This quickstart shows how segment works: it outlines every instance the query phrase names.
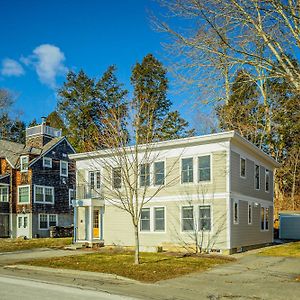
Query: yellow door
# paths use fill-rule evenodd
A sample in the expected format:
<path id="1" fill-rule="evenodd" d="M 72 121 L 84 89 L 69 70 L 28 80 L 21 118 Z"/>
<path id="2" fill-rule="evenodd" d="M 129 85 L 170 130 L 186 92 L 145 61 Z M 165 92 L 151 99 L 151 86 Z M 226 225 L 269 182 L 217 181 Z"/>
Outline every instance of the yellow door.
<path id="1" fill-rule="evenodd" d="M 95 238 L 99 238 L 99 210 L 94 210 L 93 219 L 93 237 Z"/>

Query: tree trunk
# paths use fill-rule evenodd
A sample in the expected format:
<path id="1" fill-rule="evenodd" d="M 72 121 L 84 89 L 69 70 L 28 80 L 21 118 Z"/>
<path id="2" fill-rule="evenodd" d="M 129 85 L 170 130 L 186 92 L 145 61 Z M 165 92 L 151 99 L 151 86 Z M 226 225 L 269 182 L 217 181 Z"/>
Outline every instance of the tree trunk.
<path id="1" fill-rule="evenodd" d="M 139 245 L 140 247 L 139 242 L 139 236 L 138 225 L 134 225 L 135 233 L 135 262 L 133 262 L 137 265 L 140 264 L 140 254 Z"/>

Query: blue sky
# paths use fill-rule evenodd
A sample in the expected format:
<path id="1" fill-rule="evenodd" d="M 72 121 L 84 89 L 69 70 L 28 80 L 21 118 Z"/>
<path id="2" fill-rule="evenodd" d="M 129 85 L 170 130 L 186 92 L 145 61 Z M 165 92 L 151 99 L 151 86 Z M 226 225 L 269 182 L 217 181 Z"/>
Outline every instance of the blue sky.
<path id="1" fill-rule="evenodd" d="M 23 112 L 22 119 L 27 122 L 48 114 L 56 108 L 56 90 L 64 80 L 65 72 L 69 69 L 79 71 L 82 67 L 91 77 L 99 77 L 111 63 L 117 65 L 119 78 L 130 90 L 130 75 L 132 66 L 147 54 L 152 53 L 163 61 L 163 49 L 161 45 L 165 36 L 151 29 L 148 10 L 157 12 L 159 8 L 153 0 L 118 0 L 113 1 L 81 0 L 34 0 L 0 0 L 0 34 L 1 38 L 0 57 L 0 87 L 12 90 L 17 96 L 16 109 Z M 183 109 L 180 96 L 176 95 L 173 100 L 175 108 Z"/>

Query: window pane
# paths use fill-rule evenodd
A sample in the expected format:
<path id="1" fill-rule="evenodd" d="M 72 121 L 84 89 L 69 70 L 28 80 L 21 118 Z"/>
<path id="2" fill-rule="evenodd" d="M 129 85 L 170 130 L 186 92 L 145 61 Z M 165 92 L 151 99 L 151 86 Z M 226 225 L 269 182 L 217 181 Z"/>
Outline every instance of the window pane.
<path id="1" fill-rule="evenodd" d="M 269 191 L 269 187 L 270 175 L 269 170 L 266 169 L 265 184 L 265 190 L 268 191 Z"/>
<path id="2" fill-rule="evenodd" d="M 260 169 L 259 165 L 255 165 L 255 185 L 256 189 L 259 189 L 260 187 Z"/>
<path id="3" fill-rule="evenodd" d="M 48 224 L 47 215 L 43 214 L 41 214 L 40 217 L 40 228 L 43 229 L 48 229 Z"/>
<path id="4" fill-rule="evenodd" d="M 240 173 L 241 176 L 244 177 L 246 176 L 246 160 L 243 158 L 241 158 L 240 161 L 241 166 Z"/>
<path id="5" fill-rule="evenodd" d="M 18 217 L 18 228 L 21 228 L 22 226 L 22 217 Z"/>
<path id="6" fill-rule="evenodd" d="M 155 208 L 154 210 L 155 226 L 154 230 L 157 231 L 164 231 L 165 229 L 165 210 L 162 206 L 162 208 Z"/>
<path id="7" fill-rule="evenodd" d="M 199 230 L 210 231 L 211 229 L 211 211 L 210 206 L 200 206 L 199 209 Z"/>
<path id="8" fill-rule="evenodd" d="M 141 214 L 140 230 L 143 231 L 150 231 L 150 208 L 144 208 L 146 209 L 142 209 Z"/>
<path id="9" fill-rule="evenodd" d="M 238 223 L 239 221 L 239 211 L 238 202 L 235 201 L 234 204 L 234 210 L 233 208 L 234 212 L 233 210 L 234 218 L 234 223 Z"/>
<path id="10" fill-rule="evenodd" d="M 121 188 L 121 168 L 119 167 L 115 167 L 117 168 L 113 168 L 113 188 L 117 189 L 120 188 Z"/>
<path id="11" fill-rule="evenodd" d="M 251 224 L 252 222 L 252 204 L 248 204 L 248 223 Z"/>
<path id="12" fill-rule="evenodd" d="M 203 156 L 198 158 L 198 167 L 199 171 L 198 178 L 199 176 L 199 181 L 210 181 L 211 177 L 210 162 L 210 157 L 208 154 L 207 156 Z"/>
<path id="13" fill-rule="evenodd" d="M 155 162 L 154 165 L 154 184 L 157 185 L 163 185 L 165 180 L 165 171 L 164 162 Z"/>
<path id="14" fill-rule="evenodd" d="M 45 187 L 45 202 L 53 202 L 53 190 L 54 189 L 50 188 Z"/>
<path id="15" fill-rule="evenodd" d="M 265 216 L 264 207 L 261 207 L 261 230 L 264 230 L 265 228 L 265 221 L 264 223 L 265 219 Z"/>
<path id="16" fill-rule="evenodd" d="M 21 203 L 25 202 L 29 202 L 29 187 L 20 187 L 19 190 L 19 202 Z"/>
<path id="17" fill-rule="evenodd" d="M 265 208 L 265 230 L 268 230 L 269 228 L 269 208 Z"/>
<path id="18" fill-rule="evenodd" d="M 141 164 L 140 169 L 140 185 L 141 187 L 145 186 L 149 186 L 150 184 L 150 165 L 148 164 Z"/>
<path id="19" fill-rule="evenodd" d="M 44 201 L 43 196 L 43 188 L 41 187 L 36 186 L 35 189 L 35 201 L 39 202 L 43 202 Z"/>
<path id="20" fill-rule="evenodd" d="M 97 171 L 96 174 L 96 188 L 99 189 L 100 189 L 101 185 L 101 180 L 100 171 Z"/>
<path id="21" fill-rule="evenodd" d="M 194 230 L 194 225 L 193 208 L 192 206 L 188 206 L 186 207 L 182 207 L 182 231 L 189 231 Z"/>
<path id="22" fill-rule="evenodd" d="M 56 215 L 49 215 L 49 227 L 52 226 L 56 226 L 57 224 L 56 219 Z"/>
<path id="23" fill-rule="evenodd" d="M 185 158 L 187 159 L 182 159 L 182 167 L 181 182 L 184 183 L 188 183 L 193 182 L 193 158 Z"/>
<path id="24" fill-rule="evenodd" d="M 26 217 L 24 217 L 24 226 L 23 224 L 24 228 L 27 228 L 28 220 L 28 218 Z"/>

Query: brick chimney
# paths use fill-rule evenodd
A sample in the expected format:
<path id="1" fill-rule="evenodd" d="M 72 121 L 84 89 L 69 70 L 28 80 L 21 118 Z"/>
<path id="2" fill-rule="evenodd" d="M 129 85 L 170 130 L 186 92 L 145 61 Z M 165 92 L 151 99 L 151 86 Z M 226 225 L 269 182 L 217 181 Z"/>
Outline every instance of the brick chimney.
<path id="1" fill-rule="evenodd" d="M 41 148 L 46 144 L 56 137 L 61 137 L 61 130 L 50 127 L 46 120 L 46 117 L 42 117 L 42 123 L 39 125 L 30 127 L 26 129 L 26 146 L 30 147 Z"/>

